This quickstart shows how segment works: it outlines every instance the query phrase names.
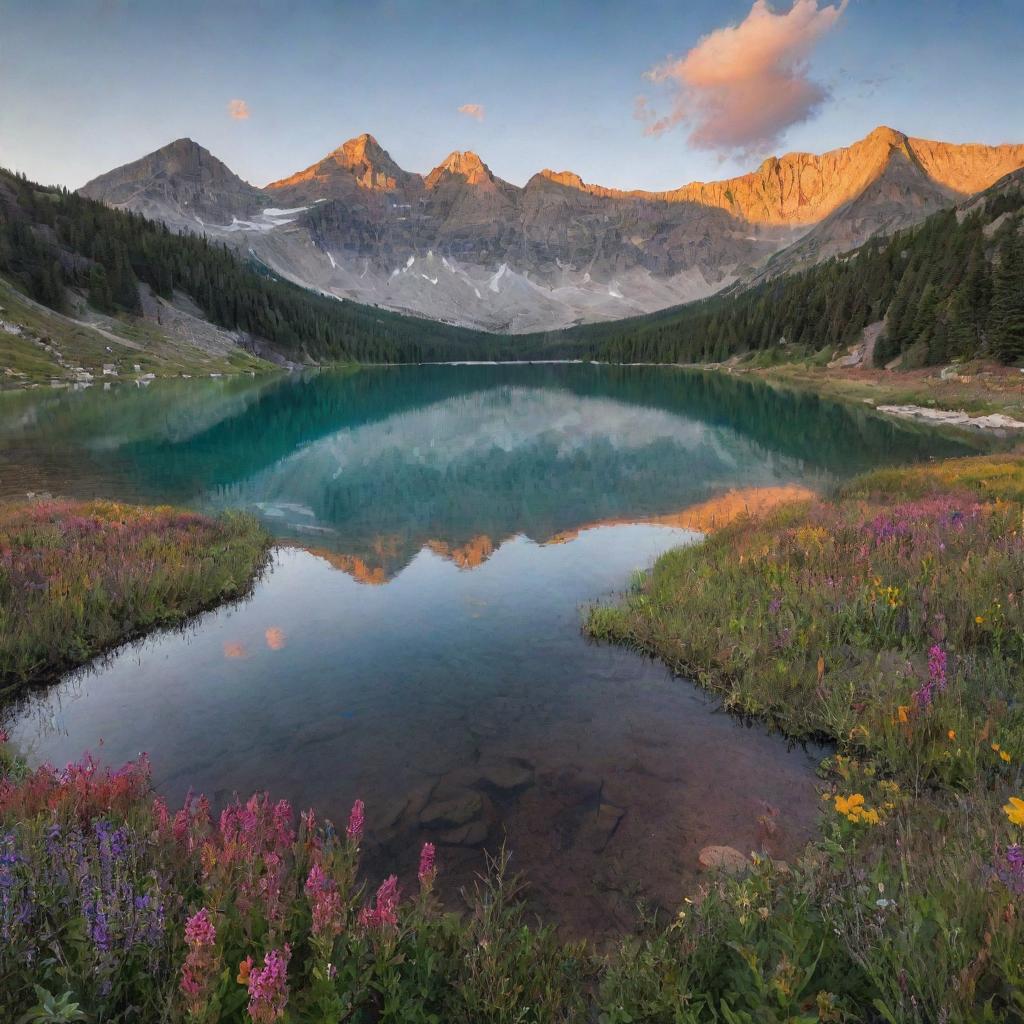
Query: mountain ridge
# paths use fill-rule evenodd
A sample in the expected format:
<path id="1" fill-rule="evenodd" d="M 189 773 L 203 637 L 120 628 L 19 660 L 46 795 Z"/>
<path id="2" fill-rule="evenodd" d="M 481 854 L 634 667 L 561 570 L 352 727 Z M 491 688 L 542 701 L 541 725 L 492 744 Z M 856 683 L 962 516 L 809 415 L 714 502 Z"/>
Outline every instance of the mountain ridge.
<path id="1" fill-rule="evenodd" d="M 153 217 L 178 230 L 198 230 L 252 253 L 285 278 L 324 293 L 491 331 L 521 333 L 633 316 L 711 295 L 722 288 L 802 267 L 919 221 L 1024 165 L 1024 145 L 953 144 L 918 139 L 883 125 L 849 146 L 818 154 L 795 152 L 768 158 L 748 174 L 713 182 L 694 182 L 663 192 L 613 189 L 587 183 L 575 172 L 543 169 L 520 187 L 498 178 L 476 152 L 455 150 L 426 174 L 403 170 L 370 132 L 351 138 L 307 168 L 258 188 L 248 184 L 198 144 L 183 139 L 85 184 L 82 194 Z"/>

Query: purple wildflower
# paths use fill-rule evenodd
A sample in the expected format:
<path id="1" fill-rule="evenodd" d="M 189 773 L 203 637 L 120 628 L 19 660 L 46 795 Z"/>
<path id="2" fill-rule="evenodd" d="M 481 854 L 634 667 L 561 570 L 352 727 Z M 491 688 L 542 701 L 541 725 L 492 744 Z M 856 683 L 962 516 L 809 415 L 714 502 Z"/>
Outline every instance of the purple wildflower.
<path id="1" fill-rule="evenodd" d="M 1024 848 L 1019 844 L 1012 844 L 1006 850 L 1002 862 L 997 864 L 996 869 L 997 877 L 1015 894 L 1024 895 Z"/>

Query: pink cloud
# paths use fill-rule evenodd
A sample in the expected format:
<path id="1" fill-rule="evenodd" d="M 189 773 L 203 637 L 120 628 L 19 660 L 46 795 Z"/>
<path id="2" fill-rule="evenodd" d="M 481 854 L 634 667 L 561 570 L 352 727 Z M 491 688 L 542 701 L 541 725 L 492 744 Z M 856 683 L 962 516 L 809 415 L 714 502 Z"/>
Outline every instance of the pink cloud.
<path id="1" fill-rule="evenodd" d="M 485 117 L 485 106 L 475 103 L 467 103 L 458 107 L 458 112 L 482 122 Z"/>
<path id="2" fill-rule="evenodd" d="M 671 111 L 659 117 L 642 97 L 635 105 L 635 116 L 646 124 L 645 134 L 659 135 L 681 124 L 689 128 L 689 142 L 696 147 L 724 152 L 748 152 L 773 145 L 787 128 L 810 118 L 829 95 L 826 87 L 810 78 L 807 60 L 818 41 L 836 25 L 849 0 L 819 7 L 819 0 L 795 0 L 787 13 L 774 12 L 766 0 L 756 0 L 746 18 L 738 24 L 720 28 L 701 38 L 684 57 L 670 60 L 649 70 L 645 76 L 654 82 L 667 84 L 673 91 Z"/>
<path id="3" fill-rule="evenodd" d="M 231 99 L 227 105 L 227 110 L 229 115 L 232 119 L 241 120 L 249 119 L 250 113 L 248 105 L 246 101 L 242 99 Z"/>

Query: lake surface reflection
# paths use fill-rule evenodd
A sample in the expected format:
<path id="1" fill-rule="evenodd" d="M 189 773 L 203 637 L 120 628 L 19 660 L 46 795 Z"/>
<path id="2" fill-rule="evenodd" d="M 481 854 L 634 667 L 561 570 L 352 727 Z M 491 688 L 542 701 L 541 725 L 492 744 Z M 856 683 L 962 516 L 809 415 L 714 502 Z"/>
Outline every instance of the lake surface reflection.
<path id="1" fill-rule="evenodd" d="M 158 790 L 177 800 L 192 786 L 219 801 L 262 788 L 341 820 L 356 795 L 367 801 L 371 873 L 413 872 L 420 843 L 437 841 L 449 896 L 482 866 L 482 852 L 507 840 L 515 867 L 527 873 L 535 908 L 575 933 L 598 934 L 630 927 L 639 895 L 671 910 L 693 881 L 699 848 L 718 842 L 790 857 L 809 836 L 816 814 L 813 767 L 820 756 L 738 723 L 652 661 L 585 641 L 579 631 L 580 607 L 620 590 L 661 552 L 699 537 L 680 525 L 702 525 L 722 494 L 753 488 L 823 488 L 871 465 L 959 453 L 958 445 L 860 410 L 715 375 L 664 369 L 524 366 L 415 368 L 77 393 L 0 396 L 0 494 L 37 491 L 250 510 L 287 542 L 249 600 L 122 651 L 7 710 L 13 740 L 34 759 L 61 762 L 97 746 L 111 763 L 149 751 Z"/>

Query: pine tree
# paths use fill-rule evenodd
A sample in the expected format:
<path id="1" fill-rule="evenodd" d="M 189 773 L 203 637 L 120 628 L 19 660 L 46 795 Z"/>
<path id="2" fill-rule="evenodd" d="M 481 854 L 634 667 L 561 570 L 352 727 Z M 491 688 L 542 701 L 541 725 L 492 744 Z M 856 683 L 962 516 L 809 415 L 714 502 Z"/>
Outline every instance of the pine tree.
<path id="1" fill-rule="evenodd" d="M 1011 220 L 1003 235 L 998 251 L 989 321 L 989 342 L 993 355 L 1002 362 L 1008 364 L 1024 358 L 1024 241 L 1020 229 L 1020 217 Z"/>

